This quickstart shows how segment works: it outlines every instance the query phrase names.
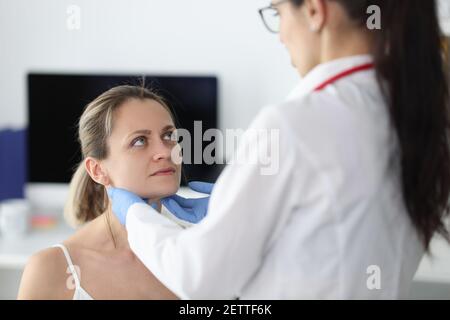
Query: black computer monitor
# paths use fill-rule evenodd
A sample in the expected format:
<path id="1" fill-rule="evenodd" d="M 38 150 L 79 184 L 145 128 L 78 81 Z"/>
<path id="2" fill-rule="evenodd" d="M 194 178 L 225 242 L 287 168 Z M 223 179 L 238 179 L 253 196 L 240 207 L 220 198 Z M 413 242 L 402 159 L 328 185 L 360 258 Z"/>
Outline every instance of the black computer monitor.
<path id="1" fill-rule="evenodd" d="M 81 158 L 80 146 L 77 140 L 77 123 L 86 105 L 106 90 L 118 85 L 144 85 L 155 90 L 166 99 L 174 112 L 176 119 L 177 127 L 188 129 L 194 136 L 194 121 L 202 121 L 202 131 L 218 128 L 218 79 L 213 76 L 205 76 L 101 75 L 75 74 L 44 74 L 32 73 L 27 76 L 28 98 L 28 173 L 29 177 L 28 182 L 35 183 L 68 183 Z M 197 180 L 214 182 L 222 169 L 218 164 L 183 164 L 183 171 L 182 186 L 188 181 Z"/>

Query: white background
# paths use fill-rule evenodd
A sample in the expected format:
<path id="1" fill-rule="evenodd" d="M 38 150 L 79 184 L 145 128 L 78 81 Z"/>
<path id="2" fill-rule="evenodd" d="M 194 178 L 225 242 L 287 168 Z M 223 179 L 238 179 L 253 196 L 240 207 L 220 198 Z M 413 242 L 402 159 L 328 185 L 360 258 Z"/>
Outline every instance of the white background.
<path id="1" fill-rule="evenodd" d="M 184 74 L 195 75 L 210 74 L 219 76 L 220 86 L 220 128 L 245 128 L 260 108 L 267 104 L 277 102 L 287 95 L 298 79 L 292 66 L 288 54 L 276 35 L 267 32 L 256 9 L 268 5 L 268 0 L 114 0 L 0 0 L 0 37 L 2 44 L 0 51 L 0 126 L 23 126 L 27 124 L 26 99 L 26 74 L 30 71 L 90 73 L 125 73 L 175 75 Z M 81 30 L 70 30 L 67 26 L 67 8 L 74 3 L 81 9 Z"/>

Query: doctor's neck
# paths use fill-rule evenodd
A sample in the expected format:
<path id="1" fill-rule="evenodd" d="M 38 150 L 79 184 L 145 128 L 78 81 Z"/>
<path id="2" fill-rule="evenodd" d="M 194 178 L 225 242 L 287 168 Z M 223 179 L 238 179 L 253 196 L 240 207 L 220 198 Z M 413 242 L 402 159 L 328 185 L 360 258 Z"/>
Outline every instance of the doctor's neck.
<path id="1" fill-rule="evenodd" d="M 373 46 L 374 40 L 372 35 L 364 28 L 353 27 L 349 27 L 344 30 L 323 30 L 324 33 L 322 37 L 320 47 L 321 46 L 318 64 L 324 63 L 338 59 L 352 56 L 369 54 L 373 53 Z"/>
<path id="2" fill-rule="evenodd" d="M 325 25 L 318 36 L 318 64 L 327 62 L 338 59 L 352 56 L 369 54 L 374 52 L 374 33 L 368 29 L 347 19 L 341 18 L 329 23 L 332 25 Z"/>

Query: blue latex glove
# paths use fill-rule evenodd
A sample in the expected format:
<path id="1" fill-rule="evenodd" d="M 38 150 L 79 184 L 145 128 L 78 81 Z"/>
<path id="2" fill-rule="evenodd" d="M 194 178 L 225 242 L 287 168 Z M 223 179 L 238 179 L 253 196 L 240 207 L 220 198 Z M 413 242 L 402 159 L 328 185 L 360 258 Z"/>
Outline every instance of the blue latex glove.
<path id="1" fill-rule="evenodd" d="M 199 198 L 193 199 L 187 199 L 182 197 L 175 194 L 175 195 L 168 197 L 162 199 L 161 202 L 168 210 L 178 218 L 182 220 L 187 221 L 191 223 L 198 223 L 206 216 L 210 197 Z M 188 186 L 193 190 L 201 193 L 210 194 L 215 184 L 196 181 L 188 183 Z"/>
<path id="2" fill-rule="evenodd" d="M 147 203 L 146 201 L 135 194 L 127 190 L 119 188 L 108 187 L 107 190 L 108 195 L 112 203 L 112 210 L 122 225 L 125 225 L 127 213 L 130 206 L 136 203 Z M 153 203 L 151 206 L 155 209 L 157 208 L 157 204 Z"/>

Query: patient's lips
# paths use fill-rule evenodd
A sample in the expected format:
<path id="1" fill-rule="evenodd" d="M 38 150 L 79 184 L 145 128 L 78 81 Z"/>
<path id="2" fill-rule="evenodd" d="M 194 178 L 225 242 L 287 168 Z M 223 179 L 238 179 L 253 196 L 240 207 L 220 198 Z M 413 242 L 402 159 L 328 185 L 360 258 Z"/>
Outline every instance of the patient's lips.
<path id="1" fill-rule="evenodd" d="M 171 167 L 165 167 L 167 168 L 163 168 L 156 171 L 152 174 L 150 175 L 153 176 L 159 176 L 172 175 L 176 172 L 175 168 Z"/>

